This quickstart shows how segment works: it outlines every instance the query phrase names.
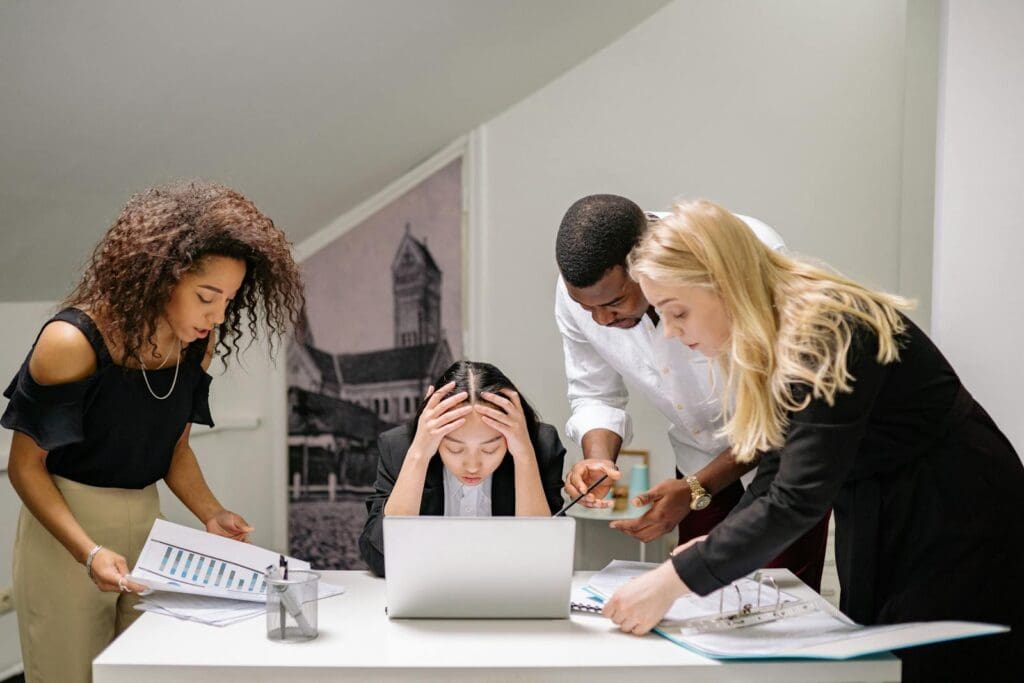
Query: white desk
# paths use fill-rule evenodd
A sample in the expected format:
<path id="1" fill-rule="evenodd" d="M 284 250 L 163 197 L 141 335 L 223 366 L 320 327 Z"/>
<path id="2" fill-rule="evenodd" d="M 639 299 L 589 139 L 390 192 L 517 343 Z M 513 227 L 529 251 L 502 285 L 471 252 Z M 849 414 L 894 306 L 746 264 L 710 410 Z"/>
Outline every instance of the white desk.
<path id="1" fill-rule="evenodd" d="M 351 681 L 539 681 L 563 683 L 690 681 L 899 681 L 899 661 L 891 656 L 842 662 L 778 661 L 720 663 L 703 658 L 652 634 L 642 638 L 620 633 L 602 616 L 574 613 L 569 620 L 508 621 L 504 620 L 389 620 L 384 614 L 385 584 L 365 572 L 322 572 L 325 580 L 346 586 L 346 593 L 319 603 L 319 638 L 308 643 L 282 644 L 266 640 L 265 619 L 259 618 L 222 628 L 181 621 L 147 612 L 93 662 L 94 683 L 164 683 L 185 681 L 192 683 Z M 778 570 L 779 584 L 794 593 L 801 592 L 785 579 L 786 570 Z M 574 581 L 583 585 L 591 573 L 578 573 Z"/>

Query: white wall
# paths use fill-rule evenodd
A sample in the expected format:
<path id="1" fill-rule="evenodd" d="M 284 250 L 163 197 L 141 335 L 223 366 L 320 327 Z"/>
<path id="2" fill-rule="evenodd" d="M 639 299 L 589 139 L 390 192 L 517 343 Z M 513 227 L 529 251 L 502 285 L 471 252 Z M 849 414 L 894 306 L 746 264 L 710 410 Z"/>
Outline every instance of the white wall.
<path id="1" fill-rule="evenodd" d="M 54 311 L 54 302 L 20 302 L 16 303 L 0 303 L 0 318 L 4 323 L 0 328 L 0 392 L 5 389 L 23 361 L 41 325 Z M 12 578 L 12 550 L 14 543 L 20 506 L 20 500 L 8 482 L 6 467 L 12 432 L 0 428 L 0 590 L 10 590 Z M 14 667 L 20 667 L 21 658 L 15 612 L 0 616 L 0 681 Z M 0 414 L 6 407 L 8 400 L 0 395 Z"/>
<path id="2" fill-rule="evenodd" d="M 934 129 L 934 112 L 927 109 L 928 60 L 909 58 L 908 40 L 918 55 L 937 39 L 917 24 L 909 25 L 906 4 L 887 0 L 848 3 L 676 1 L 597 54 L 482 127 L 483 152 L 481 237 L 485 262 L 477 291 L 488 303 L 481 307 L 480 355 L 500 365 L 533 397 L 546 420 L 562 426 L 568 416 L 560 341 L 553 318 L 554 238 L 562 214 L 574 199 L 597 191 L 625 194 L 650 209 L 664 208 L 677 196 L 707 196 L 775 226 L 795 251 L 816 255 L 866 283 L 926 299 L 930 289 L 930 242 L 914 243 L 930 234 L 931 210 L 904 209 L 904 184 L 914 185 L 916 202 L 933 177 L 931 142 L 904 147 L 905 130 Z M 669 477 L 673 466 L 663 419 L 645 405 L 635 405 L 636 446 L 654 451 L 653 475 Z M 916 2 L 914 21 L 929 19 Z M 919 90 L 908 95 L 908 82 Z"/>
<path id="3" fill-rule="evenodd" d="M 1024 381 L 1024 356 L 1020 353 L 1024 332 L 1024 287 L 1019 283 L 1024 249 L 1024 43 L 1024 5 L 1016 0 L 950 0 L 943 5 L 943 41 L 940 73 L 933 330 L 935 338 L 969 389 L 1007 435 L 1020 455 L 1024 456 L 1024 404 L 1020 394 Z"/>
<path id="4" fill-rule="evenodd" d="M 264 344 L 255 344 L 239 359 L 233 353 L 226 371 L 221 361 L 215 361 L 210 371 L 214 378 L 211 387 L 211 409 L 216 426 L 213 430 L 201 425 L 193 426 L 190 442 L 211 489 L 225 507 L 242 515 L 255 529 L 251 537 L 253 543 L 283 552 L 287 549 L 286 505 L 287 436 L 286 401 L 283 374 L 285 351 L 283 347 L 275 351 L 277 366 L 269 361 L 269 351 Z M 169 520 L 198 527 L 198 521 L 161 482 L 160 489 L 162 510 Z"/>

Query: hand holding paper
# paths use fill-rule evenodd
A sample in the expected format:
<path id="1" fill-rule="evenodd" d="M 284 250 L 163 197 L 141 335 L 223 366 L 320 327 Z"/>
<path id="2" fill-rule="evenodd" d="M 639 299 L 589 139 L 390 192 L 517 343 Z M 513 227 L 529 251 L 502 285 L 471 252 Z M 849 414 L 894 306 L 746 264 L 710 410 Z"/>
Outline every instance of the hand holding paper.
<path id="1" fill-rule="evenodd" d="M 222 508 L 219 512 L 206 521 L 205 525 L 207 532 L 232 539 L 237 541 L 248 542 L 250 533 L 254 530 L 240 515 Z"/>
<path id="2" fill-rule="evenodd" d="M 666 561 L 653 570 L 628 582 L 616 591 L 604 607 L 603 614 L 619 626 L 620 630 L 638 635 L 644 635 L 658 624 L 678 597 L 690 591 L 679 578 L 670 562 Z"/>

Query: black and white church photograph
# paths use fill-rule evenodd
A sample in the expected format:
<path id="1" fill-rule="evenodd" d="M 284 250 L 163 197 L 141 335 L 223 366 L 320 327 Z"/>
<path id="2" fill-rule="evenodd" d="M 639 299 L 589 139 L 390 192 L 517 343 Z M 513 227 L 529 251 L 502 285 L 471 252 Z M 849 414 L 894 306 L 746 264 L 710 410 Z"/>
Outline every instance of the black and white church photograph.
<path id="1" fill-rule="evenodd" d="M 304 326 L 288 344 L 288 477 L 290 553 L 315 559 L 316 566 L 338 569 L 364 568 L 355 543 L 366 519 L 365 496 L 372 491 L 378 463 L 377 436 L 384 431 L 414 419 L 421 399 L 435 378 L 462 354 L 462 160 L 461 156 L 307 258 L 301 265 L 307 284 Z"/>

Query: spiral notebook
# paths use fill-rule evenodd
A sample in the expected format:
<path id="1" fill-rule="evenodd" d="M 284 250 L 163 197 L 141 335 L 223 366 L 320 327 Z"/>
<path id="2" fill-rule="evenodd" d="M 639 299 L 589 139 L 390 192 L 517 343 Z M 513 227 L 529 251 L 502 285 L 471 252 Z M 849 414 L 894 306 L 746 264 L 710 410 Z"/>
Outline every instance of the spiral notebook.
<path id="1" fill-rule="evenodd" d="M 707 596 L 685 595 L 674 603 L 666 617 L 654 630 L 659 635 L 685 648 L 714 659 L 765 659 L 782 658 L 842 660 L 933 643 L 1005 632 L 1009 630 L 1007 626 L 961 621 L 920 622 L 867 627 L 854 623 L 819 596 L 803 601 L 783 588 L 803 585 L 789 572 L 781 587 L 774 581 L 778 572 L 753 574 Z M 592 578 L 584 590 L 589 598 L 573 601 L 573 610 L 593 612 L 624 583 L 658 566 L 650 563 L 614 561 Z"/>
<path id="2" fill-rule="evenodd" d="M 599 599 L 585 589 L 578 589 L 574 588 L 571 594 L 570 608 L 574 611 L 595 614 L 601 614 L 603 607 L 603 600 Z"/>

